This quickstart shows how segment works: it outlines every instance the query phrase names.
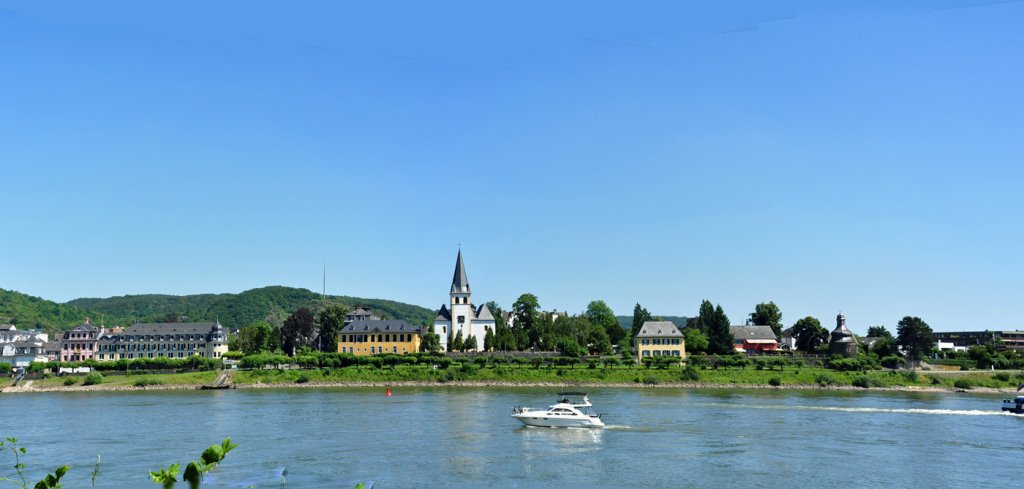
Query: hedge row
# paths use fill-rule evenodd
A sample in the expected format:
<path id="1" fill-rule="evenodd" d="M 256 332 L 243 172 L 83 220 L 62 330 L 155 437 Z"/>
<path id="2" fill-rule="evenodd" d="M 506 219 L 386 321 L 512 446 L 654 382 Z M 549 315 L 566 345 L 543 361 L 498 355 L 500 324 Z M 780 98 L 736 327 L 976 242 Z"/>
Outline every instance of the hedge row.
<path id="1" fill-rule="evenodd" d="M 198 356 L 193 356 L 188 358 L 174 359 L 164 357 L 132 359 L 125 359 L 114 361 L 98 361 L 93 359 L 75 362 L 32 362 L 28 368 L 28 372 L 39 372 L 53 368 L 71 368 L 88 367 L 96 371 L 153 370 L 176 370 L 180 369 L 201 370 L 214 370 L 222 367 L 221 359 L 214 359 Z"/>

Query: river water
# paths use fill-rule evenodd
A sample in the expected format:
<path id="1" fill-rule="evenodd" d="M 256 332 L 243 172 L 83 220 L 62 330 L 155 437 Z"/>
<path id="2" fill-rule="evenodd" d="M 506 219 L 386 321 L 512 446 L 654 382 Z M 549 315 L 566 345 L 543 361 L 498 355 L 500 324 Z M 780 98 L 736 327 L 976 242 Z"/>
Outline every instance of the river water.
<path id="1" fill-rule="evenodd" d="M 1000 395 L 850 391 L 671 389 L 590 389 L 591 398 L 609 426 L 602 430 L 525 428 L 509 416 L 513 405 L 543 407 L 555 399 L 551 388 L 402 388 L 385 398 L 383 389 L 312 389 L 0 394 L 4 436 L 14 436 L 29 450 L 24 460 L 33 479 L 62 462 L 73 466 L 65 487 L 88 487 L 98 453 L 103 457 L 96 487 L 160 487 L 148 481 L 147 472 L 174 462 L 188 463 L 206 447 L 229 435 L 239 445 L 207 479 L 208 487 L 282 487 L 350 487 L 358 481 L 379 489 L 415 487 L 538 487 L 577 488 L 775 487 L 794 484 L 804 487 L 1005 487 L 1017 484 L 1022 473 L 1024 417 L 999 413 Z M 0 457 L 0 475 L 10 475 L 9 453 Z"/>

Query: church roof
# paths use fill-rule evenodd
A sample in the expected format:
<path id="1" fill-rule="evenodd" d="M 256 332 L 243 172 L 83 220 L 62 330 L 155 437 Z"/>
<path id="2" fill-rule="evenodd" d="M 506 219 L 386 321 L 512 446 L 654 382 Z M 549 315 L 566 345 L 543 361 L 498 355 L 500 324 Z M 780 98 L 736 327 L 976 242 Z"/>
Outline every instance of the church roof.
<path id="1" fill-rule="evenodd" d="M 476 312 L 476 317 L 475 319 L 483 321 L 494 321 L 495 319 L 491 312 L 486 304 L 480 306 Z"/>
<path id="2" fill-rule="evenodd" d="M 451 293 L 470 293 L 470 289 L 461 254 L 461 250 L 459 250 L 451 288 Z"/>
<path id="3" fill-rule="evenodd" d="M 436 318 L 435 316 L 435 321 L 451 321 L 451 315 L 446 305 L 442 305 L 441 309 L 438 312 Z"/>

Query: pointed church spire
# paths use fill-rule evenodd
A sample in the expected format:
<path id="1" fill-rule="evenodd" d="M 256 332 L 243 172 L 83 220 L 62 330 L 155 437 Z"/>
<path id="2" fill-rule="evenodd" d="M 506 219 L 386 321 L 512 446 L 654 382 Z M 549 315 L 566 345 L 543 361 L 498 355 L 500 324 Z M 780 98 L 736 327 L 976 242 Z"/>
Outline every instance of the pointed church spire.
<path id="1" fill-rule="evenodd" d="M 453 280 L 451 289 L 451 293 L 470 293 L 470 289 L 461 254 L 461 248 L 458 253 L 457 261 L 453 277 Z"/>

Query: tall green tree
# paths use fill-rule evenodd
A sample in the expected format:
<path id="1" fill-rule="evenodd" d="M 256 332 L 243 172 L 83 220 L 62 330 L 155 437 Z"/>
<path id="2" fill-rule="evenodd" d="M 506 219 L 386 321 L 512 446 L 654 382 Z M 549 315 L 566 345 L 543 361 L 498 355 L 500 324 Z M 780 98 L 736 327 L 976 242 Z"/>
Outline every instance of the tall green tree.
<path id="1" fill-rule="evenodd" d="M 427 332 L 422 335 L 420 349 L 424 352 L 436 353 L 440 351 L 440 335 L 431 332 Z"/>
<path id="2" fill-rule="evenodd" d="M 275 328 L 265 321 L 257 321 L 252 324 L 242 328 L 238 334 L 238 342 L 239 350 L 246 355 L 274 352 L 281 347 L 281 333 Z"/>
<path id="3" fill-rule="evenodd" d="M 495 319 L 495 326 L 491 348 L 496 351 L 512 351 L 516 350 L 516 338 L 506 322 L 505 315 L 505 311 L 494 301 L 490 301 L 486 303 Z"/>
<path id="4" fill-rule="evenodd" d="M 734 352 L 734 338 L 730 330 L 730 322 L 723 309 L 720 305 L 717 305 L 713 313 L 711 321 L 707 324 L 708 352 L 714 354 L 730 354 Z"/>
<path id="5" fill-rule="evenodd" d="M 494 350 L 495 346 L 495 334 L 490 328 L 486 328 L 484 339 L 484 351 L 490 351 Z"/>
<path id="6" fill-rule="evenodd" d="M 608 340 L 612 343 L 619 343 L 626 334 L 625 330 L 621 327 L 612 309 L 603 300 L 594 300 L 589 303 L 584 315 L 591 324 L 600 327 L 605 330 Z"/>
<path id="7" fill-rule="evenodd" d="M 782 314 L 777 305 L 772 302 L 760 303 L 755 306 L 755 311 L 749 315 L 752 324 L 756 325 L 771 326 L 777 340 L 781 335 L 782 325 Z"/>
<path id="8" fill-rule="evenodd" d="M 630 336 L 630 341 L 633 341 L 645 322 L 653 320 L 653 316 L 644 308 L 638 303 L 634 306 L 633 319 Z"/>
<path id="9" fill-rule="evenodd" d="M 319 328 L 317 345 L 320 352 L 338 352 L 338 336 L 344 324 L 345 318 L 349 311 L 346 307 L 336 304 L 329 304 L 318 313 L 318 322 Z"/>
<path id="10" fill-rule="evenodd" d="M 708 339 L 700 329 L 695 327 L 689 327 L 684 329 L 685 341 L 685 348 L 687 352 L 696 353 L 706 352 L 708 348 Z"/>
<path id="11" fill-rule="evenodd" d="M 533 347 L 537 347 L 541 336 L 538 326 L 540 305 L 537 296 L 529 293 L 524 293 L 513 303 L 512 310 L 515 317 L 513 329 L 519 348 L 525 350 Z"/>
<path id="12" fill-rule="evenodd" d="M 307 308 L 303 307 L 293 312 L 285 321 L 281 331 L 281 342 L 285 353 L 290 356 L 294 355 L 296 350 L 305 347 L 311 346 L 312 341 L 315 330 L 315 321 L 313 313 Z"/>
<path id="13" fill-rule="evenodd" d="M 797 321 L 793 326 L 793 334 L 796 344 L 797 350 L 808 352 L 815 351 L 823 342 L 827 341 L 829 335 L 828 330 L 821 326 L 820 321 L 813 317 L 808 316 Z"/>
<path id="14" fill-rule="evenodd" d="M 478 348 L 478 344 L 476 336 L 470 334 L 466 339 L 463 345 L 463 351 L 474 351 Z"/>
<path id="15" fill-rule="evenodd" d="M 893 337 L 891 333 L 886 329 L 884 325 L 878 325 L 869 327 L 867 333 L 867 337 L 882 337 L 892 339 Z"/>
<path id="16" fill-rule="evenodd" d="M 935 342 L 935 338 L 931 328 L 921 318 L 917 317 L 906 316 L 897 324 L 897 332 L 896 343 L 905 353 L 906 357 L 915 362 L 920 361 L 923 356 L 931 350 Z"/>
<path id="17" fill-rule="evenodd" d="M 461 330 L 459 330 L 450 344 L 449 351 L 463 351 L 465 346 L 464 345 L 464 340 L 463 335 Z"/>
<path id="18" fill-rule="evenodd" d="M 247 355 L 253 355 L 259 353 L 271 353 L 281 348 L 281 331 L 271 325 L 265 321 L 257 321 L 243 328 L 239 332 L 239 349 Z"/>
<path id="19" fill-rule="evenodd" d="M 714 321 L 715 313 L 714 305 L 708 300 L 703 300 L 699 308 L 698 315 L 693 321 L 691 326 L 699 329 L 706 336 L 710 336 L 710 329 L 711 325 Z"/>

